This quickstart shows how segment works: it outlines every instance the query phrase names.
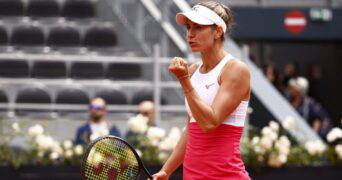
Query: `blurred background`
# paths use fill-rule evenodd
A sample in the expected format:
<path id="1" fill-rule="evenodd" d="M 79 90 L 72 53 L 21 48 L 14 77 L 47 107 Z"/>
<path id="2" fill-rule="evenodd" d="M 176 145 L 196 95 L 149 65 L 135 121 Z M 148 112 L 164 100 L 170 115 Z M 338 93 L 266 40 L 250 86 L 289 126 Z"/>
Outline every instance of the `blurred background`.
<path id="1" fill-rule="evenodd" d="M 135 146 L 151 173 L 157 172 L 174 147 L 186 123 L 186 113 L 182 91 L 177 81 L 168 71 L 168 63 L 173 56 L 183 57 L 191 63 L 200 61 L 200 55 L 191 53 L 186 41 L 186 28 L 176 25 L 175 14 L 181 11 L 186 11 L 201 0 L 0 0 L 0 173 L 7 179 L 81 179 L 80 164 L 87 144 L 98 137 L 110 134 L 122 137 Z M 234 11 L 235 23 L 233 31 L 225 41 L 226 50 L 249 66 L 251 73 L 252 96 L 250 102 L 249 115 L 241 145 L 242 156 L 252 179 L 341 179 L 342 153 L 341 107 L 342 93 L 342 0 L 221 0 Z M 170 179 L 181 179 L 182 171 L 180 167 Z"/>

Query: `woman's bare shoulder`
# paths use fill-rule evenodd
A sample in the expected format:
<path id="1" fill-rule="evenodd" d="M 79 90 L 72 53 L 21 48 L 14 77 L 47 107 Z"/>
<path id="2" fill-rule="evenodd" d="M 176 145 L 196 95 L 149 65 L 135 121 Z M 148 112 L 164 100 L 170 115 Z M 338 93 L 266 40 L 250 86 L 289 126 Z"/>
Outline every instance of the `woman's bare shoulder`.
<path id="1" fill-rule="evenodd" d="M 235 59 L 232 59 L 231 61 L 224 66 L 223 71 L 224 74 L 232 74 L 230 73 L 236 74 L 236 73 L 240 75 L 249 75 L 249 69 L 247 65 L 243 62 L 239 60 Z"/>
<path id="2" fill-rule="evenodd" d="M 219 83 L 223 82 L 221 81 L 223 80 L 227 80 L 229 81 L 234 79 L 237 80 L 246 79 L 244 78 L 250 79 L 250 74 L 248 66 L 243 62 L 239 60 L 235 59 L 232 59 L 231 61 L 224 66 L 219 77 Z"/>

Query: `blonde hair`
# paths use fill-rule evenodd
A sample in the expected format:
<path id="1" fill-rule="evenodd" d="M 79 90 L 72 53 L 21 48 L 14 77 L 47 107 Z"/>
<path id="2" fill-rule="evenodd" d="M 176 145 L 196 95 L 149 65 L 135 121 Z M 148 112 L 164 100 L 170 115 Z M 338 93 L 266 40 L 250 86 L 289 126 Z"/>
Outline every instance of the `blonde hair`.
<path id="1" fill-rule="evenodd" d="M 234 23 L 234 17 L 232 12 L 228 6 L 215 1 L 205 1 L 197 4 L 200 5 L 201 5 L 206 7 L 210 9 L 220 16 L 223 20 L 225 23 L 227 27 L 227 34 L 230 34 L 232 30 Z M 224 40 L 224 35 L 223 33 L 222 40 Z"/>

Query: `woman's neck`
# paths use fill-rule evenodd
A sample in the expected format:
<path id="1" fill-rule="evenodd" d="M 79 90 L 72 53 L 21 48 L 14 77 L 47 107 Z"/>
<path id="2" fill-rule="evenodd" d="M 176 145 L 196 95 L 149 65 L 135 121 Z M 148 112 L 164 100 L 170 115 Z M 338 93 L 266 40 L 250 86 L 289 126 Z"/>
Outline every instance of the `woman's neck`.
<path id="1" fill-rule="evenodd" d="M 228 53 L 223 49 L 223 45 L 219 45 L 221 46 L 213 46 L 213 47 L 201 52 L 201 55 L 203 66 L 201 67 L 203 72 L 205 73 L 208 72 L 216 66 Z"/>

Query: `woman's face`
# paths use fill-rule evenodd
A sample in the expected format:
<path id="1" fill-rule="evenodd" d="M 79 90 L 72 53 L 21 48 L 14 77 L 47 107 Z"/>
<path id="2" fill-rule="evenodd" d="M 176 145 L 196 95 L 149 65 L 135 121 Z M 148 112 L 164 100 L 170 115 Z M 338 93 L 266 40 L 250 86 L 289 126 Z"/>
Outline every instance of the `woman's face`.
<path id="1" fill-rule="evenodd" d="M 213 25 L 200 25 L 188 20 L 186 25 L 187 31 L 187 40 L 191 49 L 192 49 L 192 52 L 200 52 L 213 46 L 215 41 L 215 35 Z"/>

